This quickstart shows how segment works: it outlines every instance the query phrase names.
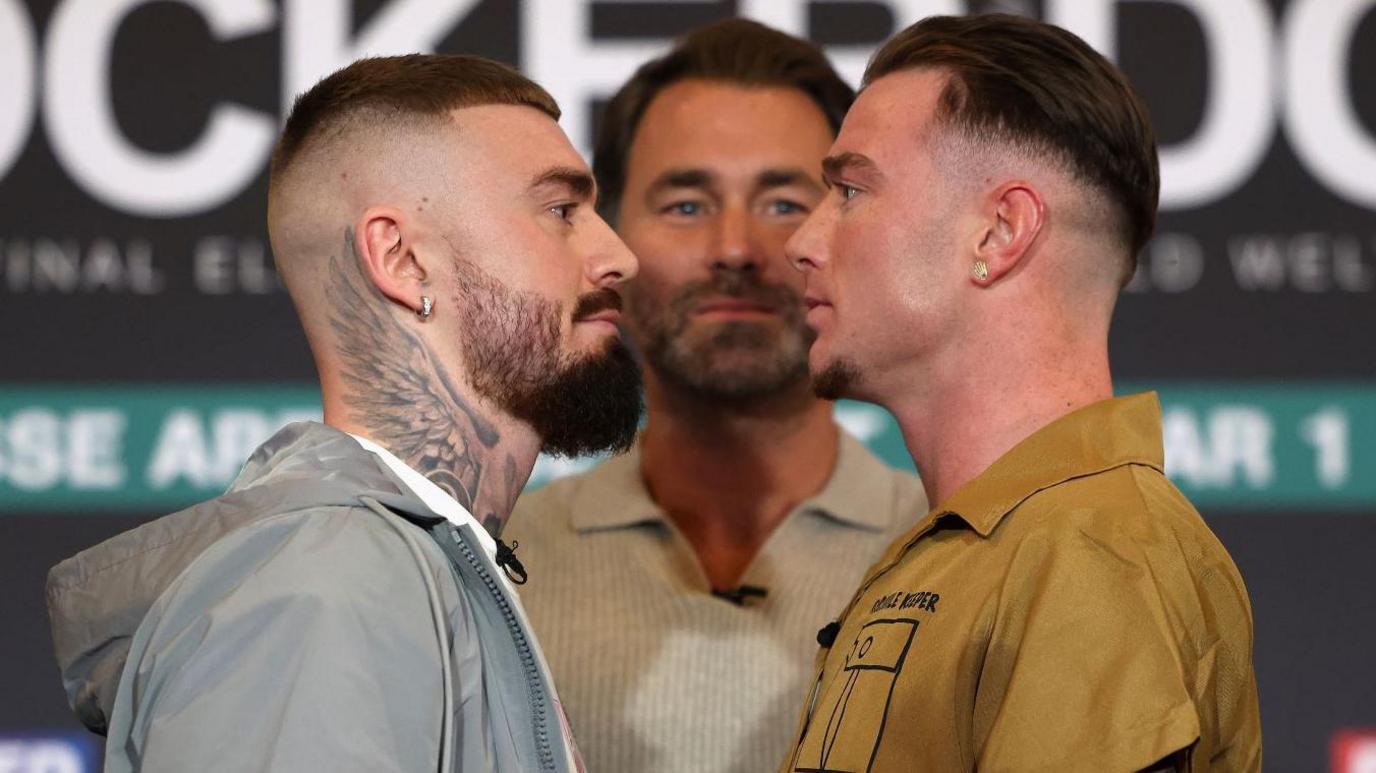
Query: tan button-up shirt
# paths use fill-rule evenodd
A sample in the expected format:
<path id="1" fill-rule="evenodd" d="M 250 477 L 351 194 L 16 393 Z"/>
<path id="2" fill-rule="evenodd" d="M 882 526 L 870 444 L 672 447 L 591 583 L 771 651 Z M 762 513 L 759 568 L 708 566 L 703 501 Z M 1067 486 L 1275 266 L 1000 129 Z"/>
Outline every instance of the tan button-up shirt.
<path id="1" fill-rule="evenodd" d="M 782 771 L 925 771 L 1138 771 L 1187 746 L 1190 771 L 1259 771 L 1260 727 L 1252 657 L 1252 615 L 1242 578 L 1225 550 L 1190 504 L 1164 476 L 1159 409 L 1155 395 L 1142 395 L 1094 403 L 1047 426 L 1016 446 L 897 540 L 869 573 L 843 616 L 832 646 L 820 653 L 818 680 L 806 704 L 796 747 L 786 758 Z"/>
<path id="2" fill-rule="evenodd" d="M 518 553 L 531 578 L 519 591 L 552 668 L 556 684 L 589 770 L 599 773 L 755 773 L 775 768 L 791 744 L 799 705 L 810 684 L 817 630 L 840 613 L 867 568 L 896 536 L 907 530 L 928 509 L 917 478 L 885 466 L 857 441 L 843 433 L 836 469 L 822 492 L 795 508 L 772 534 L 741 580 L 768 592 L 739 606 L 713 595 L 692 548 L 644 488 L 638 448 L 581 476 L 559 481 L 521 499 L 506 533 L 519 542 Z"/>

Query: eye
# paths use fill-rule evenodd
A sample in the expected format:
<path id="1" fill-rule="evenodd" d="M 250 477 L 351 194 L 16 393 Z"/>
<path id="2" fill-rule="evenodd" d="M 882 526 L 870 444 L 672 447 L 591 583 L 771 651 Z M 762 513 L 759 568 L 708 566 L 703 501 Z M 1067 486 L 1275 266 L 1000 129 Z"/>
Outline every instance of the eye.
<path id="1" fill-rule="evenodd" d="M 836 186 L 841 196 L 845 200 L 850 200 L 860 193 L 859 189 L 853 186 L 848 185 L 844 183 L 838 183 Z"/>
<path id="2" fill-rule="evenodd" d="M 562 220 L 566 222 L 571 222 L 574 213 L 578 206 L 576 203 L 565 203 L 549 207 L 548 211 L 553 213 Z"/>
<path id="3" fill-rule="evenodd" d="M 807 208 L 800 203 L 784 199 L 779 199 L 769 203 L 769 208 L 770 214 L 777 215 L 790 215 L 803 213 L 807 213 Z"/>
<path id="4" fill-rule="evenodd" d="M 671 203 L 664 207 L 660 210 L 662 214 L 690 217 L 702 214 L 703 206 L 701 202 L 692 200 L 685 200 Z"/>

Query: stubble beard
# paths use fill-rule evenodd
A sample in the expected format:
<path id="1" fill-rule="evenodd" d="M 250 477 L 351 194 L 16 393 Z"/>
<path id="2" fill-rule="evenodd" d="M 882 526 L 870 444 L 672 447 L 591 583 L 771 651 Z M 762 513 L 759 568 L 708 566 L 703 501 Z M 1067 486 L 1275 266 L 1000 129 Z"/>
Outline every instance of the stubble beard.
<path id="1" fill-rule="evenodd" d="M 461 344 L 469 384 L 476 393 L 510 415 L 529 424 L 541 439 L 541 452 L 568 457 L 627 450 L 634 441 L 642 409 L 641 381 L 638 365 L 618 336 L 609 337 L 603 347 L 591 353 L 575 354 L 562 350 L 562 305 L 529 292 L 514 291 L 470 262 L 456 260 L 460 288 L 454 300 L 462 318 Z"/>
<path id="2" fill-rule="evenodd" d="M 645 298 L 640 290 L 627 304 L 635 339 L 646 361 L 662 383 L 701 400 L 741 404 L 769 401 L 804 384 L 808 377 L 807 354 L 814 335 L 803 322 L 801 297 L 788 286 L 764 283 L 752 274 L 721 272 L 709 281 L 689 283 L 677 289 L 666 301 Z M 782 324 L 741 320 L 716 323 L 703 330 L 692 330 L 694 310 L 702 298 L 709 296 L 744 298 L 765 303 L 779 312 Z"/>

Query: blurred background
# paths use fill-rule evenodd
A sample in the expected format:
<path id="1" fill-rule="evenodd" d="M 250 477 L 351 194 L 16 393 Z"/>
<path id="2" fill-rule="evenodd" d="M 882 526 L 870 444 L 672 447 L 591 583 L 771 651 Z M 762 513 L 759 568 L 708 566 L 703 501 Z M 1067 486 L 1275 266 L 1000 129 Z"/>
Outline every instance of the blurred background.
<path id="1" fill-rule="evenodd" d="M 1164 402 L 1168 471 L 1199 507 L 1238 563 L 1253 600 L 1267 770 L 1376 772 L 1376 208 L 1376 0 L 1121 0 L 813 2 L 794 0 L 640 2 L 575 0 L 0 0 L 0 589 L 0 771 L 80 772 L 98 766 L 100 739 L 83 732 L 67 708 L 50 645 L 42 589 L 48 567 L 74 552 L 165 512 L 221 492 L 250 450 L 283 423 L 319 413 L 313 368 L 292 309 L 273 272 L 263 221 L 268 155 L 286 104 L 321 76 L 362 55 L 425 51 L 475 53 L 513 64 L 550 89 L 565 110 L 564 129 L 586 151 L 603 100 L 642 62 L 690 27 L 735 13 L 750 16 L 822 44 L 853 83 L 876 44 L 925 14 L 1000 11 L 1033 15 L 1072 29 L 1121 65 L 1145 96 L 1160 136 L 1163 185 L 1160 225 L 1119 308 L 1111 346 L 1120 392 L 1158 389 Z M 908 464 L 888 415 L 870 406 L 843 404 L 842 421 L 893 463 Z M 543 460 L 532 485 L 590 463 Z"/>

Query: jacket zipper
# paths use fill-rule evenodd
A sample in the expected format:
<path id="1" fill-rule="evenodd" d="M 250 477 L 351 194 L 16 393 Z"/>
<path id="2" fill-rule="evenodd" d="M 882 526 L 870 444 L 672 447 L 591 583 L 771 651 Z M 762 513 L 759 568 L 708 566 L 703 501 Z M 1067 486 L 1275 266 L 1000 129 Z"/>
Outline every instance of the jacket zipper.
<path id="1" fill-rule="evenodd" d="M 456 527 L 451 527 L 453 539 L 465 558 L 481 579 L 495 599 L 516 644 L 517 650 L 525 672 L 530 710 L 534 718 L 536 744 L 542 770 L 553 771 L 557 769 L 551 739 L 546 731 L 548 707 L 545 702 L 540 670 L 531 644 L 521 627 L 518 617 L 486 567 Z"/>

